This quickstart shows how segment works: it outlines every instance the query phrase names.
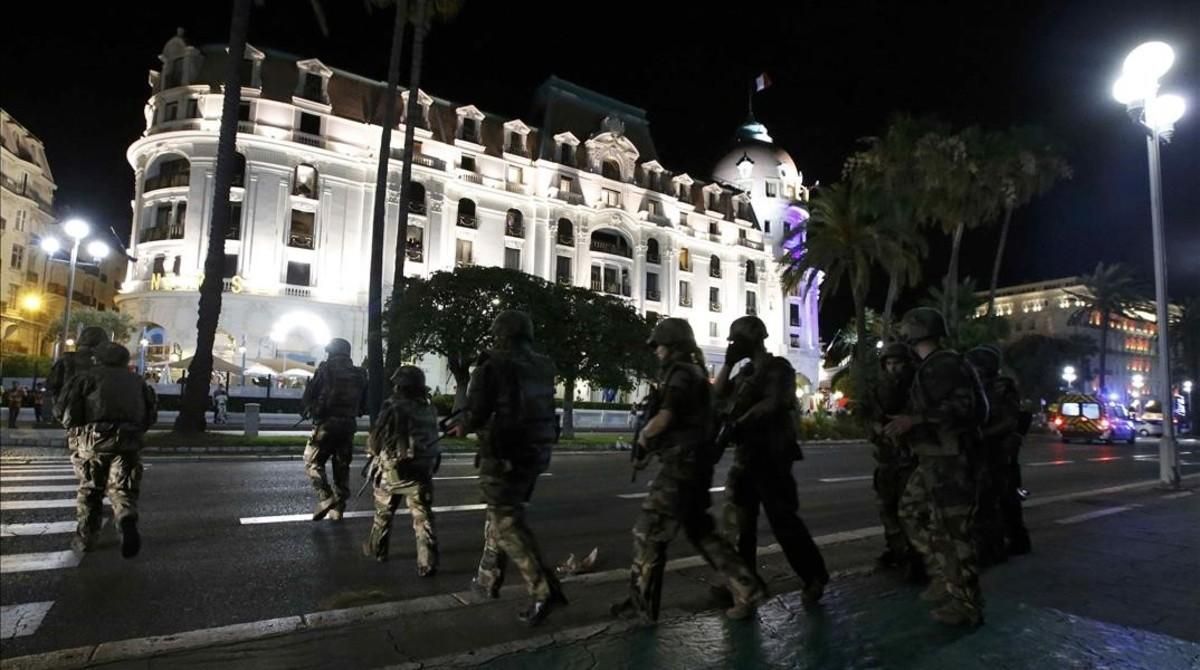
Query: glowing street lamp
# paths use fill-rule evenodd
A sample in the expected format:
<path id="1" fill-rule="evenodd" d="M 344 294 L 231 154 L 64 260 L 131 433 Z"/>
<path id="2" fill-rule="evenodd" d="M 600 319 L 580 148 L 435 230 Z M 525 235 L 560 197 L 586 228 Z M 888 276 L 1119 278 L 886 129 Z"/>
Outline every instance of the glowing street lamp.
<path id="1" fill-rule="evenodd" d="M 1176 123 L 1186 112 L 1186 103 L 1179 95 L 1158 95 L 1159 79 L 1169 71 L 1175 60 L 1173 49 L 1164 42 L 1154 41 L 1142 44 L 1129 53 L 1124 61 L 1120 78 L 1113 84 L 1112 95 L 1119 103 L 1125 104 L 1130 117 L 1147 131 L 1153 249 L 1154 253 L 1157 336 L 1159 348 L 1159 366 L 1163 373 L 1159 394 L 1164 407 L 1171 408 L 1170 353 L 1168 321 L 1167 285 L 1159 146 L 1161 141 L 1169 141 Z M 1173 410 L 1165 410 L 1162 435 L 1160 442 L 1160 480 L 1175 487 L 1179 486 L 1181 477 L 1172 418 Z"/>
<path id="2" fill-rule="evenodd" d="M 69 266 L 68 288 L 64 303 L 64 312 L 60 336 L 59 355 L 63 353 L 66 347 L 75 343 L 66 337 L 70 322 L 71 304 L 74 296 L 75 274 L 80 246 L 85 238 L 91 233 L 91 226 L 81 218 L 73 218 L 63 223 L 63 231 L 72 239 Z M 87 243 L 86 251 L 94 260 L 98 261 L 106 257 L 110 251 L 108 245 L 98 239 Z M 39 244 L 48 257 L 56 253 L 63 248 L 60 242 L 54 237 L 44 237 Z"/>
<path id="3" fill-rule="evenodd" d="M 1074 367 L 1069 365 L 1064 367 L 1061 376 L 1061 377 L 1066 383 L 1069 390 L 1078 377 Z"/>
<path id="4" fill-rule="evenodd" d="M 30 312 L 35 312 L 40 311 L 44 303 L 42 296 L 35 293 L 25 293 L 20 300 L 20 305 L 23 310 Z"/>

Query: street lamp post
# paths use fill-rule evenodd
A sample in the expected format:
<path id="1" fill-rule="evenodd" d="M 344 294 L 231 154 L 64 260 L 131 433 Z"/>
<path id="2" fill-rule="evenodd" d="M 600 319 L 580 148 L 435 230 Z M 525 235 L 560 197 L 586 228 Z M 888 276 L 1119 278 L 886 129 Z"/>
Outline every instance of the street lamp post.
<path id="1" fill-rule="evenodd" d="M 1158 95 L 1159 80 L 1173 65 L 1174 51 L 1164 42 L 1147 42 L 1134 49 L 1125 59 L 1120 77 L 1113 86 L 1113 97 L 1119 102 L 1125 104 L 1132 119 L 1148 131 L 1147 138 L 1156 301 L 1156 325 L 1159 350 L 1159 364 L 1162 375 L 1159 397 L 1163 408 L 1163 435 L 1160 441 L 1160 481 L 1177 488 L 1181 480 L 1173 422 L 1173 407 L 1170 376 L 1169 314 L 1168 310 L 1167 281 L 1163 224 L 1160 158 L 1160 142 L 1169 140 L 1176 122 L 1183 116 L 1186 104 L 1178 95 Z"/>
<path id="2" fill-rule="evenodd" d="M 1192 380 L 1187 380 L 1182 383 L 1182 388 L 1186 396 L 1185 415 L 1188 421 L 1189 427 L 1189 433 L 1193 436 L 1197 434 L 1193 415 L 1193 400 L 1192 398 L 1193 384 Z"/>
<path id="3" fill-rule="evenodd" d="M 85 221 L 77 218 L 66 221 L 63 225 L 64 232 L 73 240 L 70 254 L 67 292 L 64 303 L 63 321 L 56 358 L 65 353 L 68 342 L 67 334 L 70 322 L 71 304 L 73 299 L 75 280 L 75 275 L 80 245 L 90 232 L 90 225 Z M 87 245 L 86 251 L 96 260 L 104 258 L 108 253 L 108 247 L 103 241 L 94 240 Z M 41 242 L 41 248 L 49 256 L 54 254 L 62 248 L 58 240 L 52 237 L 44 237 Z"/>
<path id="4" fill-rule="evenodd" d="M 1063 368 L 1061 377 L 1066 383 L 1069 391 L 1077 377 L 1076 371 L 1074 367 L 1068 365 Z"/>
<path id="5" fill-rule="evenodd" d="M 240 384 L 243 388 L 245 384 L 246 355 L 247 349 L 245 345 L 245 337 L 243 334 L 242 339 L 242 343 L 238 348 L 238 350 L 241 355 L 241 374 L 240 376 L 241 380 Z"/>

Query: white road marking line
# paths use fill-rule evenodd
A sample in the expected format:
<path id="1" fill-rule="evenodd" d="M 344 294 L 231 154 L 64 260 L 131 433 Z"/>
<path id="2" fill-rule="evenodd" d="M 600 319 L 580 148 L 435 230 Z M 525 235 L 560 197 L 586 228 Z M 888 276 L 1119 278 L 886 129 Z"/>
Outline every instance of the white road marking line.
<path id="1" fill-rule="evenodd" d="M 1054 461 L 1039 462 L 1027 463 L 1023 464 L 1030 467 L 1054 466 L 1069 464 L 1076 462 L 1072 460 L 1056 460 Z"/>
<path id="2" fill-rule="evenodd" d="M 1137 454 L 1132 457 L 1136 460 L 1153 461 L 1157 461 L 1160 457 L 1156 454 Z"/>
<path id="3" fill-rule="evenodd" d="M 52 467 L 6 467 L 0 468 L 0 474 L 50 474 L 73 473 L 74 469 L 70 466 L 56 466 Z"/>
<path id="4" fill-rule="evenodd" d="M 820 483 L 836 483 L 856 481 L 864 481 L 873 479 L 873 475 L 861 475 L 857 476 L 835 477 L 817 479 Z"/>
<path id="5" fill-rule="evenodd" d="M 0 574 L 5 574 L 32 571 L 39 571 L 72 568 L 78 566 L 82 557 L 73 551 L 65 551 L 28 553 L 0 555 Z"/>
<path id="6" fill-rule="evenodd" d="M 55 601 L 44 601 L 11 605 L 0 607 L 0 640 L 5 640 L 32 635 L 39 627 Z"/>
<path id="7" fill-rule="evenodd" d="M 63 509 L 74 508 L 76 504 L 76 500 L 72 498 L 70 499 L 40 500 L 28 500 L 0 501 L 0 511 L 30 510 L 37 509 Z M 106 499 L 103 502 L 104 505 L 111 505 L 110 501 Z"/>
<path id="8" fill-rule="evenodd" d="M 0 494 L 33 493 L 48 493 L 75 492 L 79 488 L 75 485 L 20 485 L 16 486 L 0 486 Z"/>
<path id="9" fill-rule="evenodd" d="M 73 481 L 77 480 L 76 476 L 72 474 L 66 475 L 19 476 L 0 476 L 0 484 L 13 482 L 30 481 L 64 481 L 68 480 Z"/>
<path id="10" fill-rule="evenodd" d="M 1095 457 L 1086 459 L 1090 462 L 1106 462 L 1118 460 L 1124 457 L 1120 456 L 1105 456 L 1101 457 Z"/>
<path id="11" fill-rule="evenodd" d="M 21 537 L 71 533 L 76 530 L 77 525 L 76 521 L 62 521 L 62 522 L 6 524 L 0 524 L 0 537 Z"/>
<path id="12" fill-rule="evenodd" d="M 1056 520 L 1056 524 L 1072 524 L 1119 513 L 1131 510 L 1141 506 L 1139 505 L 1126 505 L 1102 509 L 1073 516 L 1062 519 Z"/>
<path id="13" fill-rule="evenodd" d="M 642 492 L 640 493 L 618 494 L 617 497 L 621 499 L 641 499 L 649 497 L 649 492 Z M 713 487 L 708 490 L 711 492 L 721 492 L 725 491 L 724 485 L 719 487 Z"/>
<path id="14" fill-rule="evenodd" d="M 305 521 L 312 522 L 312 513 L 307 513 L 299 514 L 251 517 L 244 517 L 239 519 L 240 525 L 254 525 L 278 523 L 299 522 Z M 435 506 L 431 509 L 435 513 L 457 512 L 464 511 L 477 511 L 486 509 L 486 504 L 469 504 L 467 505 Z M 369 518 L 374 516 L 374 510 L 356 510 L 343 513 L 343 518 Z M 396 515 L 406 515 L 410 513 L 408 509 L 398 509 Z"/>
<path id="15" fill-rule="evenodd" d="M 1161 497 L 1165 500 L 1170 500 L 1177 499 L 1193 495 L 1193 491 L 1184 491 L 1170 494 L 1168 494 Z"/>
<path id="16" fill-rule="evenodd" d="M 453 476 L 433 477 L 433 481 L 448 481 L 471 480 L 475 480 L 479 479 L 479 475 L 464 475 L 462 476 Z M 553 473 L 546 472 L 539 475 L 539 478 L 553 476 Z"/>

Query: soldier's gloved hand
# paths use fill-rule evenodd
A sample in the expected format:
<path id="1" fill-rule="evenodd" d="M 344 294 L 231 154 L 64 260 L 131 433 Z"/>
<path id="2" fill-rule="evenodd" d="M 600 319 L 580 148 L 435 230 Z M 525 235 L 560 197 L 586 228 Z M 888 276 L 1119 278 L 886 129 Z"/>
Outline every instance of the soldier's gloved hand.
<path id="1" fill-rule="evenodd" d="M 914 424 L 913 418 L 906 415 L 892 416 L 892 420 L 884 426 L 884 434 L 892 438 L 905 434 L 911 430 Z"/>

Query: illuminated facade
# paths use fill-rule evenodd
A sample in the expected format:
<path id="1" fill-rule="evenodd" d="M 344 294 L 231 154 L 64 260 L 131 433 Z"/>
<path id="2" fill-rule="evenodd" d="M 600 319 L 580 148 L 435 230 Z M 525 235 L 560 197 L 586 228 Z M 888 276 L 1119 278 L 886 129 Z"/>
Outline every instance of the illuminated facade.
<path id="1" fill-rule="evenodd" d="M 468 264 L 506 267 L 622 297 L 642 313 L 688 318 L 710 362 L 721 364 L 729 323 L 742 314 L 756 313 L 769 324 L 769 350 L 787 356 L 806 378 L 816 380 L 819 363 L 815 289 L 805 296 L 784 296 L 776 267 L 785 219 L 802 220 L 807 191 L 790 156 L 772 145 L 760 124 L 746 124 L 710 182 L 668 171 L 658 160 L 645 111 L 553 77 L 538 89 L 529 123 L 419 92 L 405 273 L 418 277 Z M 250 358 L 280 355 L 315 361 L 329 336 L 350 339 L 358 359 L 365 350 L 370 232 L 375 174 L 385 85 L 309 60 L 248 47 L 242 59 L 244 77 L 237 144 L 239 164 L 230 204 L 234 220 L 225 243 L 225 292 L 215 354 L 233 362 L 244 344 Z M 228 54 L 221 48 L 196 49 L 176 36 L 163 48 L 161 71 L 151 71 L 145 133 L 126 152 L 136 174 L 130 264 L 120 306 L 145 325 L 156 354 L 190 355 L 195 346 L 196 293 L 207 242 L 221 99 L 218 82 Z M 387 203 L 384 291 L 389 294 L 396 246 L 404 107 L 409 90 L 398 95 Z M 432 385 L 446 386 L 439 362 L 424 361 Z"/>

